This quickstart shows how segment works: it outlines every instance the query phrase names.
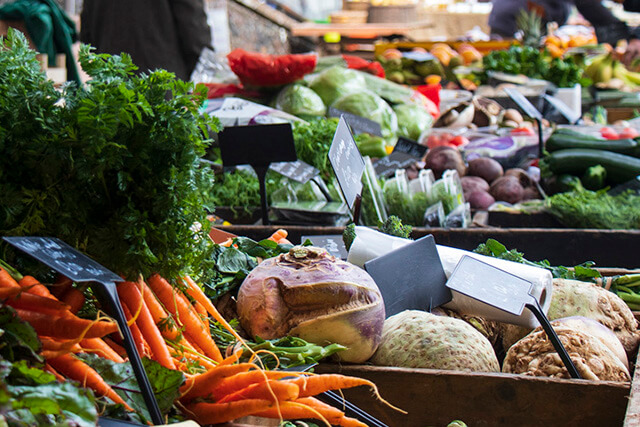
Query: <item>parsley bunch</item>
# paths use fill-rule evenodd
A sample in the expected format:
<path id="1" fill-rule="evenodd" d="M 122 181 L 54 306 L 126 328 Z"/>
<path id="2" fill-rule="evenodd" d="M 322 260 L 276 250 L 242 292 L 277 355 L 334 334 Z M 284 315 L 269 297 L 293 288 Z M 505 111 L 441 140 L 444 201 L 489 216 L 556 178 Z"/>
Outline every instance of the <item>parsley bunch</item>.
<path id="1" fill-rule="evenodd" d="M 166 277 L 176 277 L 188 266 L 198 267 L 211 249 L 206 234 L 208 230 L 207 211 L 213 208 L 209 190 L 213 182 L 213 173 L 199 162 L 210 142 L 207 135 L 218 130 L 218 121 L 197 111 L 206 94 L 191 83 L 177 80 L 173 74 L 163 70 L 137 76 L 135 66 L 128 55 L 116 56 L 94 54 L 88 46 L 81 47 L 79 58 L 83 69 L 91 78 L 84 87 L 69 85 L 59 91 L 46 79 L 24 37 L 18 33 L 11 33 L 0 45 L 0 235 L 48 235 L 58 237 L 88 254 L 107 267 L 130 278 L 158 272 Z"/>

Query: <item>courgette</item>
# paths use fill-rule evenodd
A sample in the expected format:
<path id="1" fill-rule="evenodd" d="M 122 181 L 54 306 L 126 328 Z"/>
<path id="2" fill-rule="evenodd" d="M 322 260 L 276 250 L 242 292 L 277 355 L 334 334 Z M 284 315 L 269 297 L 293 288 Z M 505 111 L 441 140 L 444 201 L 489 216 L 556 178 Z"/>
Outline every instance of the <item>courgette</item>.
<path id="1" fill-rule="evenodd" d="M 612 183 L 622 183 L 632 179 L 640 174 L 640 159 L 618 153 L 603 150 L 585 149 L 567 149 L 555 151 L 545 158 L 545 162 L 553 173 L 557 175 L 564 174 L 582 175 L 588 168 L 599 164 L 606 169 L 607 175 L 607 180 Z"/>
<path id="2" fill-rule="evenodd" d="M 593 136 L 585 133 L 573 130 L 569 128 L 559 128 L 555 129 L 552 135 L 561 135 L 572 136 L 578 138 L 582 138 L 590 140 L 602 140 L 602 138 Z"/>
<path id="3" fill-rule="evenodd" d="M 546 150 L 550 152 L 566 149 L 589 149 L 604 150 L 634 156 L 640 155 L 640 149 L 637 142 L 632 139 L 628 139 L 608 140 L 596 138 L 586 135 L 579 137 L 567 134 L 554 132 L 547 140 L 545 144 Z"/>

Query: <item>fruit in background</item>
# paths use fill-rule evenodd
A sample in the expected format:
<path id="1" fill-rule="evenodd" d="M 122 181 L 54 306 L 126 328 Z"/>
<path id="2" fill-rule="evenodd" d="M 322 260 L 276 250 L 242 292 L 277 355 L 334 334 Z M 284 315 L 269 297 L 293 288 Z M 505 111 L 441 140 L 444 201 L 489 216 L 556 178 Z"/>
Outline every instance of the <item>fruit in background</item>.
<path id="1" fill-rule="evenodd" d="M 546 48 L 551 56 L 554 58 L 562 58 L 562 57 L 566 51 L 562 48 L 552 44 L 546 46 Z"/>
<path id="2" fill-rule="evenodd" d="M 482 61 L 482 55 L 477 49 L 472 46 L 468 44 L 461 44 L 458 48 L 458 52 L 463 60 L 465 65 L 472 64 L 470 63 L 478 62 Z"/>
<path id="3" fill-rule="evenodd" d="M 414 47 L 412 50 L 412 52 L 421 53 L 427 53 L 429 52 L 425 49 L 421 47 Z"/>
<path id="4" fill-rule="evenodd" d="M 584 73 L 588 77 L 595 83 L 605 83 L 609 81 L 613 76 L 613 59 L 610 53 L 605 55 L 601 55 L 593 59 L 589 65 L 586 68 Z"/>
<path id="5" fill-rule="evenodd" d="M 602 137 L 608 140 L 613 140 L 620 139 L 620 136 L 613 128 L 609 127 L 601 127 L 600 132 Z"/>
<path id="6" fill-rule="evenodd" d="M 640 132 L 634 128 L 630 127 L 625 127 L 618 135 L 620 139 L 632 139 L 636 138 L 640 136 Z"/>
<path id="7" fill-rule="evenodd" d="M 384 51 L 382 55 L 385 59 L 389 60 L 390 59 L 401 59 L 402 57 L 402 53 L 400 50 L 391 48 Z"/>

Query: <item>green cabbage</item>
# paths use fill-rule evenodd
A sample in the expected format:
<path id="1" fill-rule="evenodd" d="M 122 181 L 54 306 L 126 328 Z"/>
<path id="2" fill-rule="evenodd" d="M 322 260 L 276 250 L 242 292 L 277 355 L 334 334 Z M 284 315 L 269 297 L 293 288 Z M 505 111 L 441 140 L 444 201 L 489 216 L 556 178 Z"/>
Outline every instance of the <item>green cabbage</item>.
<path id="1" fill-rule="evenodd" d="M 346 95 L 359 92 L 366 89 L 366 85 L 364 77 L 355 71 L 339 66 L 334 66 L 325 70 L 316 76 L 310 83 L 310 88 L 316 92 L 327 106 L 331 105 L 337 99 Z"/>
<path id="2" fill-rule="evenodd" d="M 389 140 L 394 139 L 398 128 L 398 123 L 396 115 L 392 108 L 379 96 L 367 90 L 364 90 L 359 92 L 350 94 L 342 97 L 333 103 L 332 107 L 342 111 L 354 114 L 374 121 L 380 124 L 383 138 Z"/>
<path id="3" fill-rule="evenodd" d="M 412 140 L 418 141 L 421 134 L 432 126 L 433 122 L 433 117 L 421 106 L 414 104 L 400 104 L 393 107 L 393 109 L 396 114 L 398 122 L 398 135 L 403 136 Z"/>
<path id="4" fill-rule="evenodd" d="M 316 119 L 322 117 L 326 114 L 326 106 L 318 94 L 308 87 L 297 84 L 287 86 L 280 91 L 276 99 L 275 107 L 278 109 L 306 120 Z"/>

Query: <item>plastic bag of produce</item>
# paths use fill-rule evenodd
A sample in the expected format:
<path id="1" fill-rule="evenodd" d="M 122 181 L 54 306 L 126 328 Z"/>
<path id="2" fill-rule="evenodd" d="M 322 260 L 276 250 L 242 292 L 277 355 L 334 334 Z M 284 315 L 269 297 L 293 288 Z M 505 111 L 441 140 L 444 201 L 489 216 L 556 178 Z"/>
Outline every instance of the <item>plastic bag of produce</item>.
<path id="1" fill-rule="evenodd" d="M 420 137 L 420 135 L 431 127 L 433 123 L 433 117 L 423 108 L 415 104 L 400 104 L 393 107 L 394 112 L 396 113 L 398 124 L 398 136 L 403 136 L 412 140 L 417 141 Z"/>
<path id="2" fill-rule="evenodd" d="M 326 114 L 326 107 L 320 96 L 308 87 L 298 84 L 295 84 L 284 87 L 279 93 L 276 99 L 275 106 L 278 110 L 281 110 L 306 120 L 310 120 L 322 117 Z"/>
<path id="3" fill-rule="evenodd" d="M 217 117 L 223 126 L 239 126 L 261 124 L 284 123 L 304 123 L 301 119 L 285 112 L 281 111 L 240 98 L 230 97 L 210 100 L 204 110 L 207 114 Z"/>
<path id="4" fill-rule="evenodd" d="M 395 113 L 391 107 L 380 97 L 372 92 L 363 89 L 362 91 L 345 95 L 334 102 L 331 106 L 336 109 L 370 119 L 380 124 L 383 137 L 387 140 L 391 140 L 395 138 L 398 126 L 397 118 Z"/>
<path id="5" fill-rule="evenodd" d="M 236 74 L 244 85 L 255 86 L 279 86 L 289 84 L 301 79 L 305 75 L 312 72 L 316 65 L 317 59 L 316 55 L 311 55 L 307 54 L 303 55 L 298 54 L 280 55 L 270 55 L 253 52 L 247 52 L 242 49 L 236 49 L 228 54 L 227 58 L 232 71 Z"/>
<path id="6" fill-rule="evenodd" d="M 338 66 L 333 66 L 321 72 L 310 81 L 309 87 L 316 92 L 328 107 L 337 99 L 346 95 L 359 92 L 366 88 L 364 77 L 359 72 Z"/>

